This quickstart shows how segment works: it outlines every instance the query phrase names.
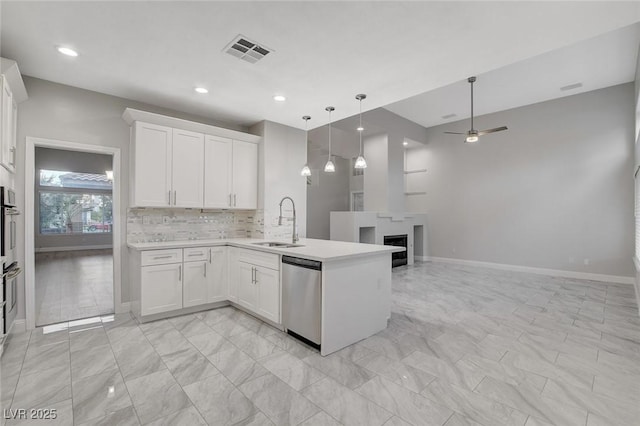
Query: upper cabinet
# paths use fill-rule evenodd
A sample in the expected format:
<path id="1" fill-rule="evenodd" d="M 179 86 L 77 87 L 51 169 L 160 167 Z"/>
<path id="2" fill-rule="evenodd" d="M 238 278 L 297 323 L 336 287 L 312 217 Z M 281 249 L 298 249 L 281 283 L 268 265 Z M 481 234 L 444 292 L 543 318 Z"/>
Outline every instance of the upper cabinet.
<path id="1" fill-rule="evenodd" d="M 260 137 L 230 130 L 134 110 L 127 109 L 122 117 L 132 125 L 132 134 L 131 207 L 164 207 L 238 209 L 256 209 L 258 186 L 258 145 Z M 209 134 L 217 131 L 234 138 Z M 152 124 L 141 119 L 153 120 Z"/>
<path id="2" fill-rule="evenodd" d="M 10 172 L 15 174 L 16 168 L 17 138 L 17 126 L 18 104 L 27 99 L 27 93 L 20 73 L 16 62 L 4 58 L 0 58 L 0 164 Z"/>
<path id="3" fill-rule="evenodd" d="M 150 207 L 171 207 L 172 141 L 173 135 L 173 128 L 140 122 L 136 122 L 133 128 L 132 135 L 133 140 L 132 149 L 133 160 L 131 170 L 132 186 L 132 205 Z"/>
<path id="4" fill-rule="evenodd" d="M 207 136 L 205 142 L 204 178 L 205 182 L 204 208 L 222 208 L 257 209 L 258 156 L 258 144 L 212 136 Z"/>
<path id="5" fill-rule="evenodd" d="M 11 90 L 8 81 L 4 76 L 0 76 L 2 81 L 1 88 L 2 92 L 0 96 L 1 100 L 0 111 L 1 109 L 1 141 L 2 149 L 0 153 L 0 161 L 5 168 L 11 172 L 15 172 L 16 140 L 16 129 L 17 107 Z"/>

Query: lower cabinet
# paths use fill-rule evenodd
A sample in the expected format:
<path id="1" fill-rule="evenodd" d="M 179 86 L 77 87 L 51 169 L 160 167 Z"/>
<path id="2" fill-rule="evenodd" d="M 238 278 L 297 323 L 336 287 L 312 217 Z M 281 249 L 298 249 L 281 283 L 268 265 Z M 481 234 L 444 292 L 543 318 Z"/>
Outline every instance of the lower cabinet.
<path id="1" fill-rule="evenodd" d="M 207 303 L 207 261 L 195 261 L 193 262 L 184 262 L 184 269 L 183 292 L 183 307 L 191 307 L 201 305 Z"/>
<path id="2" fill-rule="evenodd" d="M 140 316 L 146 316 L 209 304 L 229 300 L 275 323 L 280 323 L 280 257 L 276 254 L 224 246 L 192 247 L 181 249 L 153 250 L 140 252 L 140 262 L 136 268 L 140 276 Z"/>
<path id="3" fill-rule="evenodd" d="M 142 316 L 166 312 L 183 308 L 182 273 L 182 263 L 173 264 L 164 264 L 149 266 L 143 266 L 141 269 L 141 298 L 140 303 Z"/>
<path id="4" fill-rule="evenodd" d="M 250 250 L 240 249 L 235 256 L 235 261 L 230 262 L 233 278 L 229 283 L 234 285 L 237 297 L 236 303 L 276 323 L 280 323 L 280 288 L 279 255 Z"/>
<path id="5" fill-rule="evenodd" d="M 207 303 L 213 303 L 227 300 L 227 287 L 228 283 L 227 272 L 227 247 L 209 247 L 209 256 L 206 273 L 207 275 Z"/>

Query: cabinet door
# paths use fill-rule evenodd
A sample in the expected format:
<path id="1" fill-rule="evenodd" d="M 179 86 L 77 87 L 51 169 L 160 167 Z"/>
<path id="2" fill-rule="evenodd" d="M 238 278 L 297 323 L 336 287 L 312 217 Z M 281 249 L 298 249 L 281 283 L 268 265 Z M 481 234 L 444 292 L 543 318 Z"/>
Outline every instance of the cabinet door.
<path id="1" fill-rule="evenodd" d="M 0 104 L 1 116 L 0 133 L 1 145 L 0 160 L 2 165 L 11 172 L 15 172 L 15 141 L 12 141 L 12 137 L 14 133 L 14 118 L 13 99 L 11 91 L 7 82 L 6 78 L 2 77 L 1 92 L 0 96 L 1 100 Z"/>
<path id="2" fill-rule="evenodd" d="M 233 160 L 232 181 L 233 207 L 239 209 L 257 209 L 258 168 L 258 145 L 253 143 L 238 141 L 233 140 Z"/>
<path id="3" fill-rule="evenodd" d="M 207 135 L 205 139 L 204 162 L 204 208 L 228 208 L 232 206 L 232 190 L 231 186 L 232 172 L 232 140 L 230 139 Z"/>
<path id="4" fill-rule="evenodd" d="M 279 271 L 257 266 L 256 280 L 257 278 L 258 300 L 258 306 L 257 313 L 270 320 L 276 323 L 280 323 L 280 282 Z"/>
<path id="5" fill-rule="evenodd" d="M 141 267 L 141 313 L 143 316 L 170 311 L 182 308 L 182 263 L 177 264 L 159 265 Z"/>
<path id="6" fill-rule="evenodd" d="M 237 262 L 236 279 L 237 293 L 238 299 L 237 303 L 255 312 L 257 311 L 257 287 L 254 280 L 255 275 L 255 266 L 244 262 Z"/>
<path id="7" fill-rule="evenodd" d="M 204 149 L 204 134 L 175 129 L 173 129 L 172 152 L 172 188 L 173 194 L 172 205 L 176 207 L 194 207 L 203 208 L 203 189 L 204 175 L 203 171 L 204 163 L 203 157 Z"/>
<path id="8" fill-rule="evenodd" d="M 134 152 L 133 179 L 134 192 L 133 206 L 148 207 L 167 207 L 171 205 L 172 196 L 171 192 L 172 134 L 172 128 L 141 122 L 135 122 L 132 148 Z"/>
<path id="9" fill-rule="evenodd" d="M 239 273 L 238 255 L 237 248 L 233 247 L 229 247 L 227 250 L 227 299 L 230 301 L 237 303 L 238 301 L 238 285 L 237 285 Z"/>
<path id="10" fill-rule="evenodd" d="M 227 254 L 226 247 L 211 247 L 209 250 L 209 258 L 207 268 L 207 302 L 210 303 L 227 300 Z"/>
<path id="11" fill-rule="evenodd" d="M 207 280 L 208 268 L 207 261 L 199 261 L 195 262 L 185 262 L 183 266 L 184 268 L 183 293 L 183 308 L 200 305 L 207 303 Z"/>

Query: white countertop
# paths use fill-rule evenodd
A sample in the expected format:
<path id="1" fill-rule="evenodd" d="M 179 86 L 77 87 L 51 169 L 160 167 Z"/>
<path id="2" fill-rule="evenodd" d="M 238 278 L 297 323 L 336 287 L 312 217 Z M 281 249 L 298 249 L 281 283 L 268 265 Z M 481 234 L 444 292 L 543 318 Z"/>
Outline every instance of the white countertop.
<path id="1" fill-rule="evenodd" d="M 300 247 L 283 248 L 260 246 L 252 243 L 267 241 L 274 241 L 290 243 L 290 240 L 272 239 L 267 240 L 257 239 L 214 239 L 210 240 L 191 240 L 136 243 L 127 243 L 128 247 L 140 251 L 176 248 L 211 246 L 222 246 L 226 245 L 286 255 L 325 262 L 375 255 L 379 254 L 406 251 L 401 247 L 356 243 L 337 241 L 313 239 L 301 239 L 297 243 Z"/>

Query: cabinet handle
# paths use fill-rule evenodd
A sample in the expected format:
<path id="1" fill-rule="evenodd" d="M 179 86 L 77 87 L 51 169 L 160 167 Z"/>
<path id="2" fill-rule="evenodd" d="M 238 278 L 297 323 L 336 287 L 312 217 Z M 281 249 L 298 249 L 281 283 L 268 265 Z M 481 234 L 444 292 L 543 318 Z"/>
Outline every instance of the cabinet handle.
<path id="1" fill-rule="evenodd" d="M 12 161 L 10 163 L 11 166 L 15 166 L 16 148 L 11 146 L 10 151 L 12 154 Z"/>
<path id="2" fill-rule="evenodd" d="M 171 205 L 171 191 L 168 191 L 168 205 Z"/>
<path id="3" fill-rule="evenodd" d="M 187 256 L 189 257 L 198 256 L 202 256 L 203 254 L 202 252 L 199 252 L 195 253 L 191 253 Z"/>
<path id="4" fill-rule="evenodd" d="M 233 205 L 235 208 L 236 204 L 236 194 L 233 194 Z"/>
<path id="5" fill-rule="evenodd" d="M 232 206 L 232 195 L 230 192 L 229 197 L 229 206 Z"/>
<path id="6" fill-rule="evenodd" d="M 209 263 L 213 262 L 212 261 L 212 251 L 213 250 L 209 249 Z"/>
<path id="7" fill-rule="evenodd" d="M 171 255 L 166 255 L 164 256 L 156 256 L 152 259 L 156 260 L 161 259 L 166 259 L 174 257 Z"/>
<path id="8" fill-rule="evenodd" d="M 182 281 L 182 265 L 179 265 L 179 281 Z"/>
<path id="9" fill-rule="evenodd" d="M 204 266 L 204 277 L 208 276 L 207 275 L 207 264 L 205 261 Z"/>
<path id="10" fill-rule="evenodd" d="M 174 205 L 178 204 L 177 203 L 177 191 L 174 190 Z"/>
<path id="11" fill-rule="evenodd" d="M 254 284 L 257 284 L 258 282 L 257 275 L 257 271 L 258 273 L 257 267 L 254 268 L 255 271 L 255 275 Z"/>
<path id="12" fill-rule="evenodd" d="M 251 281 L 253 285 L 255 282 L 254 273 L 255 275 L 255 269 L 256 268 L 252 267 L 252 279 Z"/>

